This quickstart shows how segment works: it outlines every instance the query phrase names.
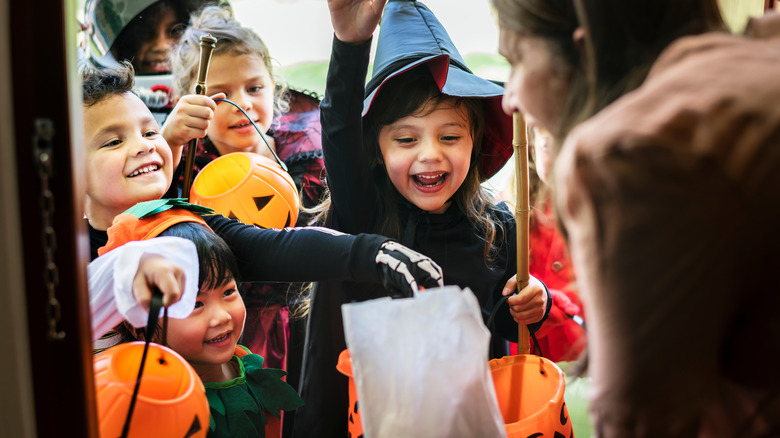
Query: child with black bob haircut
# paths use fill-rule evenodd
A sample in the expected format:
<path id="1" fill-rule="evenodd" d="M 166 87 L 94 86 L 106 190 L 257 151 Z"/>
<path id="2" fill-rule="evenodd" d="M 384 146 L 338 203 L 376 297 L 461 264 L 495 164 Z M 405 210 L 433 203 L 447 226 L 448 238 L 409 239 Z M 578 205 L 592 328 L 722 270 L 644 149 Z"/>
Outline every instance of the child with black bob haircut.
<path id="1" fill-rule="evenodd" d="M 295 409 L 303 403 L 293 388 L 281 379 L 287 374 L 279 369 L 263 368 L 264 359 L 238 344 L 246 320 L 246 310 L 237 285 L 238 265 L 228 245 L 208 227 L 202 217 L 187 209 L 189 205 L 177 202 L 174 209 L 163 201 L 148 201 L 137 205 L 117 217 L 108 231 L 108 243 L 98 251 L 103 255 L 129 242 L 167 236 L 186 239 L 194 243 L 198 257 L 198 292 L 191 313 L 183 318 L 171 318 L 165 322 L 165 330 L 158 329 L 152 335 L 151 341 L 171 348 L 189 362 L 204 384 L 211 412 L 208 437 L 248 437 L 279 436 L 281 411 Z M 136 339 L 145 340 L 144 332 L 138 328 L 129 328 Z"/>

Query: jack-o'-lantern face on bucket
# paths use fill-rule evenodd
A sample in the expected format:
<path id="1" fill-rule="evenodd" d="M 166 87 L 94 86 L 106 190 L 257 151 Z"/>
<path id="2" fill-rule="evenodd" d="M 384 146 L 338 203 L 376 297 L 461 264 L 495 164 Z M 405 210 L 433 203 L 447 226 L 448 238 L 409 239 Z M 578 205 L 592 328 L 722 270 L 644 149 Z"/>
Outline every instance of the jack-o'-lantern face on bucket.
<path id="1" fill-rule="evenodd" d="M 142 379 L 133 413 L 130 436 L 205 437 L 209 428 L 210 412 L 203 383 L 190 364 L 177 353 L 167 347 L 152 343 L 149 348 Z M 125 422 L 132 397 L 145 344 L 141 342 L 129 342 L 112 347 L 94 356 L 94 369 L 100 436 L 120 436 Z"/>
<path id="2" fill-rule="evenodd" d="M 498 402 L 505 424 L 508 437 L 538 438 L 553 437 L 568 438 L 573 436 L 573 429 L 564 398 L 566 382 L 563 373 L 557 365 L 545 358 L 529 354 L 519 354 L 489 361 Z"/>
<path id="3" fill-rule="evenodd" d="M 271 160 L 258 154 L 237 152 L 221 156 L 202 169 L 194 181 L 190 195 L 190 202 L 212 208 L 217 213 L 229 218 L 236 219 L 244 223 L 264 228 L 282 228 L 294 225 L 297 220 L 300 202 L 295 185 L 290 175 Z"/>

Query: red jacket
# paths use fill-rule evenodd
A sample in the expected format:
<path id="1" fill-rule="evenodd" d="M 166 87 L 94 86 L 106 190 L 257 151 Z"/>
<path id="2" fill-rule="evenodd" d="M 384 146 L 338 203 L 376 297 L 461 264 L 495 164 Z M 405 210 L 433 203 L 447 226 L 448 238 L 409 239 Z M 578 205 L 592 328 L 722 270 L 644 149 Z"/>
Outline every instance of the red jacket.
<path id="1" fill-rule="evenodd" d="M 565 240 L 558 229 L 550 203 L 546 203 L 542 211 L 535 211 L 530 223 L 530 248 L 529 273 L 547 285 L 553 301 L 549 317 L 535 334 L 543 356 L 555 362 L 576 360 L 586 347 L 586 331 L 577 321 L 578 318 L 584 325 L 584 309 L 574 283 L 574 273 Z M 511 351 L 514 355 L 518 351 L 513 343 Z"/>

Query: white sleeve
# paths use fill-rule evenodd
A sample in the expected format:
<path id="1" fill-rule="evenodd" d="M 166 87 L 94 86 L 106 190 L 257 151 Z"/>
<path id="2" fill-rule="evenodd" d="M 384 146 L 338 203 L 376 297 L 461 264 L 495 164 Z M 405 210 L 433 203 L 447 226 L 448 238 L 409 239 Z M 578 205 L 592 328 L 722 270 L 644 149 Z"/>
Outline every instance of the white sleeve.
<path id="1" fill-rule="evenodd" d="M 161 255 L 178 264 L 185 272 L 185 289 L 181 300 L 168 307 L 168 316 L 175 318 L 186 318 L 194 308 L 198 287 L 198 261 L 196 247 L 190 240 L 178 237 L 166 236 L 146 240 L 129 242 L 93 260 L 87 267 L 89 287 L 93 342 L 125 319 L 135 327 L 144 327 L 148 318 L 148 311 L 144 309 L 136 302 L 132 292 L 132 283 L 138 269 L 141 257 L 145 254 L 154 254 Z"/>

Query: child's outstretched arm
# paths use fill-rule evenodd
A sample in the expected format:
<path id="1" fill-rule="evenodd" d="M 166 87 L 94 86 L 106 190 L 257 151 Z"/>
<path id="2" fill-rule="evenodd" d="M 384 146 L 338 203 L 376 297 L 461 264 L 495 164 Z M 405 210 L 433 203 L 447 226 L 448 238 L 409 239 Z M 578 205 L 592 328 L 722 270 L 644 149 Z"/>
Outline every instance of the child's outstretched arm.
<path id="1" fill-rule="evenodd" d="M 97 258 L 88 265 L 88 273 L 93 341 L 126 319 L 135 327 L 145 326 L 148 315 L 148 309 L 153 287 L 159 289 L 163 294 L 163 304 L 169 308 L 169 316 L 176 318 L 187 317 L 193 309 L 198 288 L 198 263 L 197 252 L 193 243 L 186 239 L 175 237 L 159 237 L 148 240 L 129 242 Z"/>
<path id="2" fill-rule="evenodd" d="M 216 110 L 217 104 L 213 99 L 218 98 L 225 98 L 225 93 L 218 93 L 212 96 L 208 96 L 193 94 L 181 97 L 161 127 L 161 134 L 172 149 L 174 167 L 178 165 L 182 152 L 182 147 L 192 139 L 204 137 Z"/>
<path id="3" fill-rule="evenodd" d="M 332 25 L 337 38 L 343 42 L 350 43 L 359 43 L 368 40 L 372 35 L 379 23 L 385 6 L 386 0 L 328 0 L 328 5 L 330 12 Z"/>
<path id="4" fill-rule="evenodd" d="M 444 285 L 441 269 L 433 260 L 383 236 L 374 234 L 351 235 L 320 227 L 309 227 L 277 229 L 262 229 L 217 215 L 205 215 L 204 219 L 212 230 L 224 239 L 235 255 L 242 281 L 273 281 L 296 282 L 339 280 L 381 284 L 392 293 L 411 297 L 418 287 L 430 288 Z"/>
<path id="5" fill-rule="evenodd" d="M 530 276 L 528 285 L 521 290 L 515 295 L 508 298 L 507 301 L 512 317 L 518 324 L 529 325 L 537 323 L 543 320 L 549 313 L 549 305 L 551 301 L 548 290 L 542 282 L 534 277 Z M 509 295 L 517 290 L 517 280 L 515 275 L 508 280 L 502 292 L 503 297 Z"/>

